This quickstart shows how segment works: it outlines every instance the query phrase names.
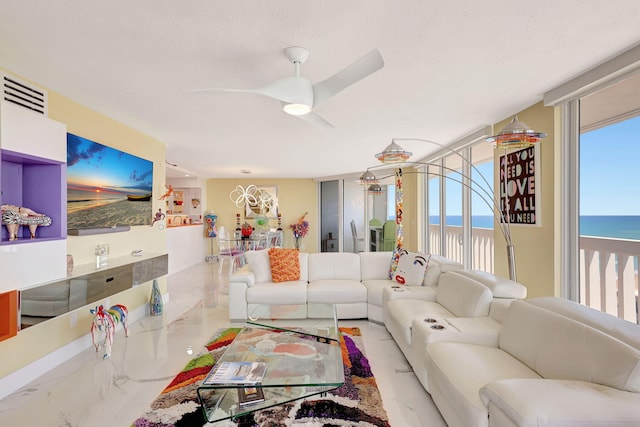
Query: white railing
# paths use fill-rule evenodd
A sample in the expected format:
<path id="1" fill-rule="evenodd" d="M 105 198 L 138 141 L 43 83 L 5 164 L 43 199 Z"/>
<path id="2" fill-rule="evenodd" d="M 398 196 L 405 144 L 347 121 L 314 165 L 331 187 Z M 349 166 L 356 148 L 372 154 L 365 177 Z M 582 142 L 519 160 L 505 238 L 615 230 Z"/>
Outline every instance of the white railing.
<path id="1" fill-rule="evenodd" d="M 640 255 L 640 241 L 633 240 L 580 236 L 580 285 L 579 294 L 581 303 L 638 324 L 640 323 L 640 317 L 638 313 L 638 277 L 637 268 Z M 472 244 L 473 268 L 493 273 L 494 229 L 472 228 Z M 462 234 L 462 226 L 445 226 L 446 252 L 445 257 L 463 263 Z M 430 246 L 434 253 L 439 253 L 441 235 L 439 225 L 430 225 Z"/>
<path id="2" fill-rule="evenodd" d="M 638 312 L 638 275 L 636 270 L 640 251 L 640 241 L 634 240 L 580 236 L 580 302 L 584 304 L 630 321 L 634 323 L 639 323 Z"/>
<path id="3" fill-rule="evenodd" d="M 475 269 L 493 273 L 494 269 L 494 229 L 482 228 L 472 228 L 472 253 L 473 261 L 472 268 Z M 445 256 L 450 259 L 463 263 L 462 227 L 458 226 L 445 226 L 446 252 Z M 430 225 L 430 248 L 440 248 L 440 225 Z M 431 249 L 435 254 L 440 250 Z"/>

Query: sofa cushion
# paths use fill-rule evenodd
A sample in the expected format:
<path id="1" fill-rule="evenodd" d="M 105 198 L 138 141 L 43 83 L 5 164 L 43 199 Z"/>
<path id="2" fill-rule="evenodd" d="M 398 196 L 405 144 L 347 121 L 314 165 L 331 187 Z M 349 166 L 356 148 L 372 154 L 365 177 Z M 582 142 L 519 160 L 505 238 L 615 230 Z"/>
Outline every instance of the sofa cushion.
<path id="1" fill-rule="evenodd" d="M 423 282 L 423 286 L 438 286 L 438 282 L 441 274 L 450 271 L 455 271 L 464 269 L 463 265 L 459 263 L 439 255 L 432 254 L 430 257 L 429 264 L 426 270 Z"/>
<path id="2" fill-rule="evenodd" d="M 400 285 L 417 286 L 423 285 L 422 284 L 429 261 L 430 255 L 418 253 L 403 251 L 400 256 L 395 270 L 392 275 L 392 280 Z"/>
<path id="3" fill-rule="evenodd" d="M 480 397 L 483 403 L 489 407 L 491 420 L 497 414 L 503 414 L 516 425 L 526 427 L 564 427 L 568 425 L 575 426 L 623 426 L 640 425 L 640 395 L 626 392 L 601 385 L 583 381 L 514 378 L 492 382 L 481 388 Z"/>
<path id="4" fill-rule="evenodd" d="M 387 251 L 383 252 L 361 252 L 358 254 L 360 257 L 361 279 L 364 281 L 375 279 L 384 279 L 389 280 L 389 265 L 392 255 L 392 251 Z"/>
<path id="5" fill-rule="evenodd" d="M 270 248 L 268 252 L 272 279 L 274 283 L 298 280 L 300 279 L 300 272 L 299 251 L 296 249 Z"/>
<path id="6" fill-rule="evenodd" d="M 312 253 L 308 255 L 309 282 L 320 280 L 341 280 L 345 279 L 360 282 L 361 278 L 360 273 L 360 257 L 355 253 L 328 253 Z"/>
<path id="7" fill-rule="evenodd" d="M 367 303 L 367 289 L 363 284 L 358 281 L 348 280 L 316 280 L 308 284 L 307 289 L 307 299 L 309 303 L 327 303 L 331 304 L 354 303 Z"/>
<path id="8" fill-rule="evenodd" d="M 485 286 L 475 280 L 460 274 L 456 271 L 449 271 L 441 275 L 439 282 L 438 291 L 436 295 L 436 301 L 450 311 L 456 316 L 461 317 L 469 317 L 488 316 L 493 297 L 491 291 Z"/>
<path id="9" fill-rule="evenodd" d="M 407 344 L 411 344 L 411 327 L 414 319 L 423 318 L 433 318 L 437 319 L 455 316 L 444 307 L 436 302 L 412 299 L 395 299 L 387 302 L 387 321 L 395 324 L 403 332 L 404 336 L 402 337 Z"/>
<path id="10" fill-rule="evenodd" d="M 499 277 L 487 272 L 476 270 L 460 270 L 458 273 L 471 278 L 483 284 L 491 290 L 494 298 L 521 299 L 526 298 L 527 292 L 527 288 L 521 284 L 511 280 Z"/>
<path id="11" fill-rule="evenodd" d="M 268 249 L 263 250 L 249 251 L 245 252 L 245 259 L 250 268 L 254 273 L 257 283 L 271 282 L 272 280 Z"/>
<path id="12" fill-rule="evenodd" d="M 428 380 L 433 399 L 447 421 L 452 425 L 477 426 L 488 426 L 488 410 L 481 400 L 479 394 L 480 388 L 489 382 L 510 378 L 541 378 L 537 373 L 504 351 L 497 348 L 482 345 L 451 342 L 435 342 L 426 347 L 427 356 L 425 362 L 429 373 Z"/>
<path id="13" fill-rule="evenodd" d="M 636 393 L 640 392 L 640 351 L 611 336 L 589 326 L 543 308 L 535 306 L 525 301 L 516 300 L 510 305 L 501 330 L 499 343 L 500 347 L 529 366 L 545 378 L 589 381 Z"/>
<path id="14" fill-rule="evenodd" d="M 383 291 L 384 289 L 392 286 L 395 283 L 387 279 L 371 279 L 362 281 L 363 285 L 367 288 L 367 299 L 368 303 L 383 307 Z"/>
<path id="15" fill-rule="evenodd" d="M 303 281 L 289 281 L 291 282 L 273 283 L 274 282 L 257 283 L 251 287 L 247 288 L 246 294 L 247 304 L 253 304 L 281 305 L 283 304 L 307 304 L 307 284 Z"/>
<path id="16" fill-rule="evenodd" d="M 599 310 L 596 310 L 573 301 L 557 297 L 539 297 L 526 300 L 529 303 L 541 307 L 588 325 L 609 334 L 635 348 L 640 350 L 640 331 L 638 325 Z"/>

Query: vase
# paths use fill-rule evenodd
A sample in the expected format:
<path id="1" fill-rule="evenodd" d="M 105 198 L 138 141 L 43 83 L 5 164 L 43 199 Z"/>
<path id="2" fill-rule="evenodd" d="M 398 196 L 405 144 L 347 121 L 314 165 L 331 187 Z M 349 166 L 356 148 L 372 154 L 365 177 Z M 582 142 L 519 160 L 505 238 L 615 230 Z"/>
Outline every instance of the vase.
<path id="1" fill-rule="evenodd" d="M 157 280 L 154 279 L 153 282 L 152 291 L 150 301 L 150 315 L 154 316 L 161 315 L 163 311 L 163 301 L 162 297 Z"/>
<path id="2" fill-rule="evenodd" d="M 301 250 L 302 244 L 302 237 L 295 237 L 294 235 L 294 245 L 295 249 L 300 250 Z"/>

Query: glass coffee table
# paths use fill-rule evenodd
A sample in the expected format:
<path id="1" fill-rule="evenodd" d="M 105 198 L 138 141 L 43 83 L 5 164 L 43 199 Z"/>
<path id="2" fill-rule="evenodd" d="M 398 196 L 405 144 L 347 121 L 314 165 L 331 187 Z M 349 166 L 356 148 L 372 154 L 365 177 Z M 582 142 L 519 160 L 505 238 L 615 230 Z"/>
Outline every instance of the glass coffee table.
<path id="1" fill-rule="evenodd" d="M 224 384 L 209 384 L 205 381 L 197 387 L 197 393 L 206 421 L 212 422 L 236 418 L 242 415 L 303 398 L 325 393 L 344 384 L 344 372 L 335 305 L 327 304 L 310 304 L 306 305 L 289 305 L 257 306 L 249 315 L 246 326 L 241 330 L 215 365 L 227 362 L 266 362 L 266 372 L 261 382 L 257 384 L 228 383 Z M 240 403 L 240 395 L 255 394 L 257 388 L 264 400 L 250 403 Z"/>

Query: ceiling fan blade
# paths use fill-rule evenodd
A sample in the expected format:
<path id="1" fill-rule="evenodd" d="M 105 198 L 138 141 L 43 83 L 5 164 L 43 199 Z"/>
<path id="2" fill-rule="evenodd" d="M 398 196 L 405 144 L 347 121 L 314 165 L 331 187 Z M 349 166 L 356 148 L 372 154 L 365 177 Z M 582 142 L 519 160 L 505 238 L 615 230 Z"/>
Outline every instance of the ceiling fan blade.
<path id="1" fill-rule="evenodd" d="M 315 108 L 349 86 L 357 82 L 367 76 L 383 68 L 384 62 L 379 50 L 375 49 L 347 67 L 330 77 L 313 85 L 313 91 L 314 101 L 313 108 Z"/>
<path id="2" fill-rule="evenodd" d="M 318 127 L 329 128 L 333 128 L 334 126 L 316 113 L 315 112 L 311 112 L 304 115 L 296 116 L 299 118 L 313 125 Z"/>
<path id="3" fill-rule="evenodd" d="M 189 92 L 217 92 L 254 93 L 269 97 L 286 103 L 303 104 L 307 105 L 311 108 L 313 104 L 313 89 L 311 83 L 304 77 L 294 76 L 278 80 L 261 88 L 255 89 L 225 89 L 221 88 L 193 89 Z"/>
<path id="4" fill-rule="evenodd" d="M 255 93 L 255 91 L 254 90 L 244 89 L 239 89 L 219 88 L 205 88 L 201 89 L 190 89 L 186 91 L 195 93 L 208 92 L 227 92 L 248 93 Z"/>
<path id="5" fill-rule="evenodd" d="M 294 76 L 278 80 L 261 88 L 252 91 L 287 103 L 305 104 L 311 107 L 313 104 L 313 89 L 311 83 L 305 78 L 297 76 Z"/>

